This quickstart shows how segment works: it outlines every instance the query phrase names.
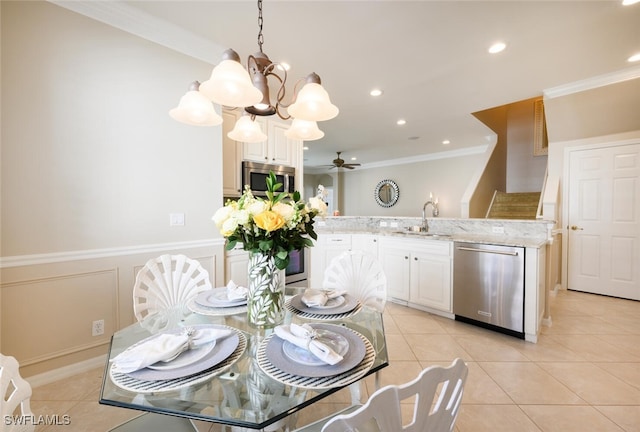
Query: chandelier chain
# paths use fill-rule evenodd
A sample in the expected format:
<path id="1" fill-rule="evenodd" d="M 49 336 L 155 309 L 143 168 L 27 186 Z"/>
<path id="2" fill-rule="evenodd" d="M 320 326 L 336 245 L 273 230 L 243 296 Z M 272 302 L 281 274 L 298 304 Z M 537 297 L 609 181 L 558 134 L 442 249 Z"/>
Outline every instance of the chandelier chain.
<path id="1" fill-rule="evenodd" d="M 263 52 L 262 46 L 264 42 L 263 33 L 262 34 L 263 26 L 262 5 L 262 0 L 258 0 L 257 4 L 258 6 L 258 23 L 259 27 L 258 40 L 259 52 Z"/>

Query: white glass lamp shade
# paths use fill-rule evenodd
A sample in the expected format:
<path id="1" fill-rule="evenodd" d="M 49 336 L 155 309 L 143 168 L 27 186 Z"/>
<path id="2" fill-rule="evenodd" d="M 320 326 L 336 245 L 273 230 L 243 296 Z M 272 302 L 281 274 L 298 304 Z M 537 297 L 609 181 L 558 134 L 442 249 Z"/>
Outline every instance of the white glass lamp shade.
<path id="1" fill-rule="evenodd" d="M 259 124 L 254 121 L 248 116 L 242 116 L 236 123 L 233 130 L 228 133 L 227 136 L 235 141 L 251 143 L 263 142 L 267 140 L 267 135 L 262 132 Z"/>
<path id="2" fill-rule="evenodd" d="M 295 118 L 297 119 L 293 119 L 291 126 L 283 133 L 287 138 L 308 141 L 316 140 L 324 137 L 324 133 L 318 127 L 316 121 L 309 121 Z"/>
<path id="3" fill-rule="evenodd" d="M 331 103 L 328 93 L 324 89 L 319 83 L 309 82 L 303 86 L 298 94 L 295 102 L 288 108 L 288 112 L 293 118 L 311 121 L 322 121 L 331 119 L 337 116 L 339 111 L 337 107 Z"/>
<path id="4" fill-rule="evenodd" d="M 199 90 L 207 97 L 214 102 L 221 105 L 233 107 L 245 107 L 260 103 L 263 98 L 262 94 L 253 84 L 249 74 L 239 62 L 234 60 L 224 60 L 213 69 L 209 80 L 202 83 Z"/>
<path id="5" fill-rule="evenodd" d="M 177 121 L 191 125 L 200 126 L 214 126 L 222 124 L 222 118 L 216 113 L 212 102 L 203 95 L 198 90 L 189 90 L 180 100 L 179 105 L 169 111 L 169 115 Z"/>

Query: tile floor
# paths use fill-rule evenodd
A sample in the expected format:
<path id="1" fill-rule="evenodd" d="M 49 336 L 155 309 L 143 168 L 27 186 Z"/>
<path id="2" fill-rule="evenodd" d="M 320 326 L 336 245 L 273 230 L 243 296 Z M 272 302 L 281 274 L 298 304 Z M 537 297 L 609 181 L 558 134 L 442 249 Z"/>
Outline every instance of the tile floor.
<path id="1" fill-rule="evenodd" d="M 461 411 L 455 428 L 460 432 L 504 432 L 542 431 L 546 432 L 623 431 L 640 432 L 640 302 L 628 301 L 581 293 L 561 291 L 551 299 L 553 326 L 544 328 L 537 345 L 472 326 L 393 304 L 387 304 L 385 321 L 391 365 L 381 372 L 382 385 L 405 382 L 415 377 L 421 369 L 433 364 L 449 364 L 455 357 L 461 357 L 468 363 L 470 370 Z M 34 388 L 31 407 L 36 414 L 69 415 L 72 422 L 71 426 L 45 426 L 35 430 L 50 432 L 58 431 L 91 432 L 106 430 L 137 414 L 129 410 L 104 406 L 97 404 L 103 369 L 96 369 L 59 382 Z M 349 400 L 348 392 L 342 391 L 300 412 L 298 423 L 303 424 L 345 407 Z M 219 426 L 202 423 L 198 425 L 202 432 L 216 432 L 222 430 Z M 365 384 L 370 393 L 373 388 L 373 380 L 368 379 Z"/>

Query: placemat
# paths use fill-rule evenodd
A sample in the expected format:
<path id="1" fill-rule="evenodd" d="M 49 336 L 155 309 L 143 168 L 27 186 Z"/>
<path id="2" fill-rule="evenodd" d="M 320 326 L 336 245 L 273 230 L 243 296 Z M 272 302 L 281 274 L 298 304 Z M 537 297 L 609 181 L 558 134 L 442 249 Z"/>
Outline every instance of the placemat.
<path id="1" fill-rule="evenodd" d="M 360 379 L 367 373 L 374 363 L 376 356 L 375 351 L 372 344 L 366 337 L 359 333 L 348 329 L 360 337 L 365 345 L 365 355 L 362 361 L 352 369 L 339 374 L 325 377 L 310 377 L 294 375 L 283 371 L 273 365 L 266 355 L 266 348 L 272 337 L 277 337 L 273 333 L 264 339 L 258 348 L 257 353 L 257 359 L 259 367 L 270 377 L 284 384 L 309 389 L 326 389 L 345 386 Z"/>
<path id="2" fill-rule="evenodd" d="M 224 360 L 210 368 L 195 374 L 178 378 L 166 380 L 143 380 L 134 378 L 127 374 L 114 371 L 114 369 L 111 364 L 109 370 L 110 377 L 116 386 L 126 390 L 138 393 L 151 393 L 166 392 L 176 390 L 209 380 L 210 378 L 227 370 L 243 355 L 247 345 L 247 340 L 245 335 L 238 330 L 232 327 L 228 327 L 237 333 L 239 340 L 238 345 L 234 351 Z"/>

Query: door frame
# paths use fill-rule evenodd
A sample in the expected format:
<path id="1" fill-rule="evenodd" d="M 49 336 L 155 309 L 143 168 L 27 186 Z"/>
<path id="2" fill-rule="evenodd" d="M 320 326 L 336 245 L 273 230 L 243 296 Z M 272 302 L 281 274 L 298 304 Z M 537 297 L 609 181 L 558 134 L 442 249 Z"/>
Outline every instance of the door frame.
<path id="1" fill-rule="evenodd" d="M 569 220 L 569 201 L 566 199 L 569 195 L 570 172 L 569 170 L 571 153 L 579 151 L 610 148 L 636 144 L 640 144 L 640 130 L 629 133 L 603 136 L 576 140 L 562 143 L 565 145 L 563 155 L 563 175 L 561 204 L 562 214 L 560 227 L 562 234 L 562 267 L 561 288 L 567 291 L 568 279 L 568 270 L 569 230 L 567 225 Z"/>

